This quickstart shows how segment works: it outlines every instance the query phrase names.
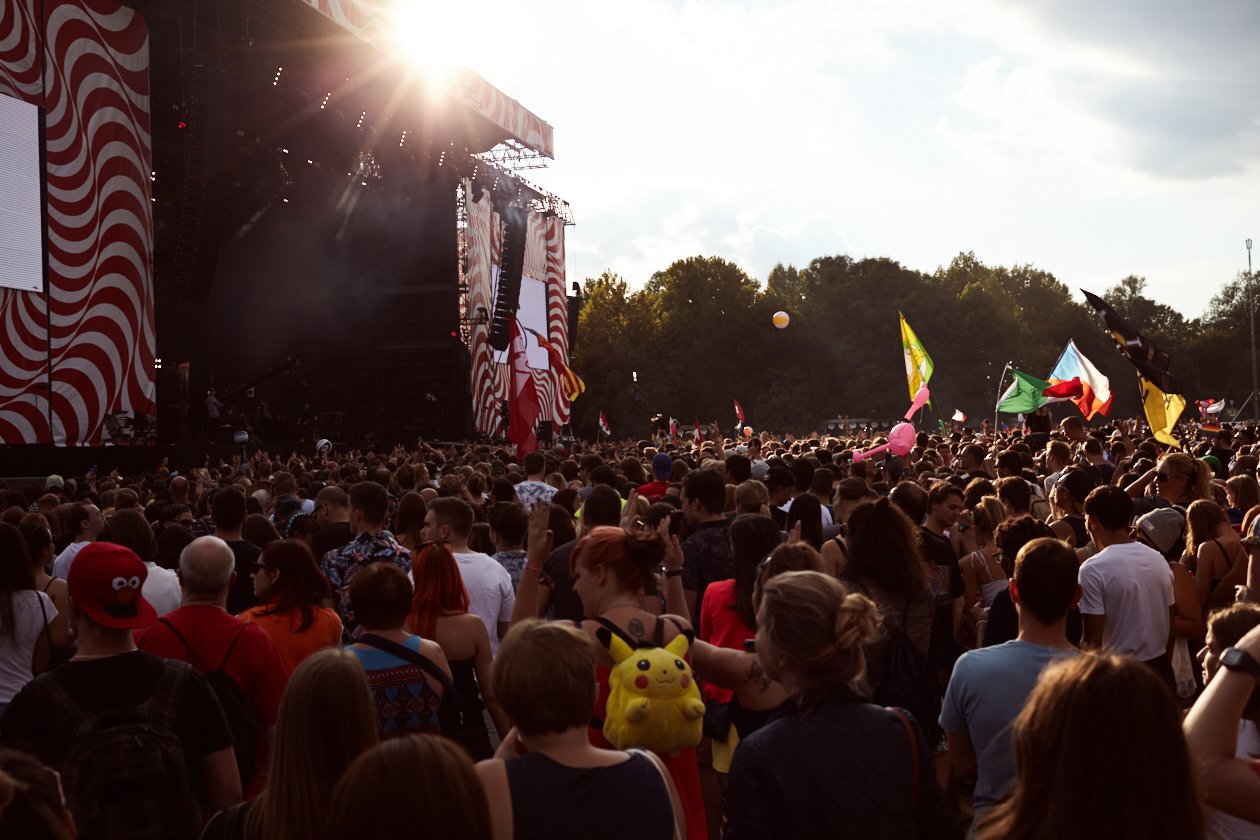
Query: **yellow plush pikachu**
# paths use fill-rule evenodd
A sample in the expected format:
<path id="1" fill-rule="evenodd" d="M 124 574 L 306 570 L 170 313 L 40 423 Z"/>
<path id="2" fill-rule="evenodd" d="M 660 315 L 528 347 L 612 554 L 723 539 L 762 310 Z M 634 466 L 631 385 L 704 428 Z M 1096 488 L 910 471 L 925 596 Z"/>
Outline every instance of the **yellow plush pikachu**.
<path id="1" fill-rule="evenodd" d="M 606 739 L 618 749 L 637 747 L 665 754 L 672 754 L 700 743 L 705 707 L 690 668 L 685 659 L 689 646 L 689 633 L 680 633 L 664 647 L 632 647 L 616 635 L 607 632 L 599 634 L 615 663 L 609 677 L 610 694 L 606 705 L 603 732 Z"/>

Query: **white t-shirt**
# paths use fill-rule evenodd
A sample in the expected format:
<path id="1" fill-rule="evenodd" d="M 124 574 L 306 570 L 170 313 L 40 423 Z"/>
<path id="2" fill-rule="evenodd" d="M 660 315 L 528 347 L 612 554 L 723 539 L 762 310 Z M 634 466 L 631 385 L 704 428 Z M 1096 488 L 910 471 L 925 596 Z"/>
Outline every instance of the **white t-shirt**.
<path id="1" fill-rule="evenodd" d="M 13 636 L 0 641 L 0 711 L 4 708 L 21 689 L 34 678 L 32 662 L 35 646 L 40 636 L 44 631 L 45 617 L 49 623 L 59 614 L 50 597 L 44 593 L 33 590 L 21 590 L 8 594 L 13 599 L 15 632 Z"/>
<path id="2" fill-rule="evenodd" d="M 510 574 L 502 565 L 486 554 L 477 552 L 454 553 L 469 600 L 469 612 L 478 616 L 486 626 L 490 640 L 492 653 L 496 655 L 499 643 L 497 624 L 510 622 L 515 600 L 515 596 Z"/>
<path id="3" fill-rule="evenodd" d="M 1111 545 L 1089 558 L 1080 568 L 1079 579 L 1083 594 L 1079 606 L 1082 615 L 1105 615 L 1102 645 L 1107 652 L 1128 655 L 1143 662 L 1165 654 L 1169 633 L 1170 616 L 1169 608 L 1174 603 L 1172 570 L 1164 557 L 1154 550 L 1137 542 Z"/>
<path id="4" fill-rule="evenodd" d="M 149 571 L 142 588 L 142 596 L 155 610 L 160 617 L 180 607 L 182 598 L 182 594 L 178 575 L 173 571 L 157 566 L 152 561 L 145 564 Z"/>
<path id="5" fill-rule="evenodd" d="M 62 551 L 54 560 L 52 573 L 55 578 L 67 579 L 73 561 L 78 552 L 91 543 L 88 541 L 73 542 Z"/>

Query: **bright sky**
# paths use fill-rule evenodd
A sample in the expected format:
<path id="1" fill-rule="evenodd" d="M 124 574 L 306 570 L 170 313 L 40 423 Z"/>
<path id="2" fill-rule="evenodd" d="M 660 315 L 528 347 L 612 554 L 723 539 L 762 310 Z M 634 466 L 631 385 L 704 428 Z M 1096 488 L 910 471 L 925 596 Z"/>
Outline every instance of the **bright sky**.
<path id="1" fill-rule="evenodd" d="M 731 259 L 761 282 L 776 262 L 803 265 L 816 256 L 888 257 L 929 273 L 968 249 L 989 265 L 1034 264 L 1069 285 L 1101 292 L 1131 272 L 1148 278 L 1148 294 L 1194 318 L 1214 292 L 1248 266 L 1244 239 L 1260 236 L 1260 4 L 1248 0 L 1025 0 L 802 0 L 742 2 L 638 0 L 620 5 L 563 0 L 541 4 L 474 0 L 459 7 L 464 44 L 482 44 L 463 62 L 556 127 L 556 159 L 550 169 L 523 174 L 572 202 L 577 224 L 568 231 L 568 273 L 576 281 L 610 268 L 637 286 L 677 259 L 699 254 Z"/>

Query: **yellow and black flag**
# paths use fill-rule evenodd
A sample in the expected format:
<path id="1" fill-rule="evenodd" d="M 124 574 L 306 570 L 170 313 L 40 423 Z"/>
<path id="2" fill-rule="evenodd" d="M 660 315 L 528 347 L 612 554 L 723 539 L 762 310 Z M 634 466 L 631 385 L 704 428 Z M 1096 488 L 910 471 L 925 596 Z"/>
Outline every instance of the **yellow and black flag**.
<path id="1" fill-rule="evenodd" d="M 1184 390 L 1178 381 L 1168 373 L 1170 358 L 1167 353 L 1159 349 L 1153 341 L 1133 328 L 1101 298 L 1083 289 L 1083 294 L 1102 320 L 1122 354 L 1137 368 L 1140 376 L 1166 394 L 1181 394 Z"/>
<path id="2" fill-rule="evenodd" d="M 1186 405 L 1186 399 L 1178 394 L 1166 393 L 1154 383 L 1139 374 L 1144 411 L 1154 438 L 1165 445 L 1180 448 L 1181 444 L 1172 434 L 1178 420 Z"/>

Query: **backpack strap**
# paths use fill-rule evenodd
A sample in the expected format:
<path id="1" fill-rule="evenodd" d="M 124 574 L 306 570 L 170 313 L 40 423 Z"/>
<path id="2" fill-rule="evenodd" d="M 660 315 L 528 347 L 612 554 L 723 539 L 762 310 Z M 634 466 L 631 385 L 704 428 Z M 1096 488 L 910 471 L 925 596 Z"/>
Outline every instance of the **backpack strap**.
<path id="1" fill-rule="evenodd" d="M 912 803 L 917 807 L 919 798 L 920 778 L 920 761 L 917 738 L 913 727 L 905 715 L 900 709 L 893 707 L 884 707 L 898 719 L 907 734 L 910 746 L 912 763 Z"/>
<path id="2" fill-rule="evenodd" d="M 641 641 L 632 637 L 620 627 L 609 619 L 603 616 L 598 616 L 595 621 L 612 634 L 617 636 L 631 648 L 634 649 L 642 645 Z"/>
<path id="3" fill-rule="evenodd" d="M 196 662 L 192 663 L 203 673 L 209 673 L 210 670 L 200 655 L 191 645 L 175 626 L 174 624 L 164 617 L 160 617 L 158 621 L 169 629 L 171 632 L 184 647 Z"/>
<path id="4" fill-rule="evenodd" d="M 184 693 L 186 684 L 192 671 L 192 666 L 178 660 L 163 660 L 163 672 L 154 693 L 137 707 L 145 713 L 160 716 L 175 730 L 177 713 L 180 699 Z"/>
<path id="5" fill-rule="evenodd" d="M 363 634 L 357 641 L 391 654 L 414 665 L 427 674 L 435 679 L 443 686 L 446 696 L 457 697 L 458 693 L 449 676 L 436 664 L 419 652 L 375 634 Z"/>
<path id="6" fill-rule="evenodd" d="M 43 698 L 54 714 L 50 717 L 64 719 L 67 723 L 66 729 L 72 734 L 70 743 L 78 742 L 91 731 L 92 719 L 69 695 L 61 685 L 54 671 L 37 677 L 32 686 L 44 686 Z"/>
<path id="7" fill-rule="evenodd" d="M 216 671 L 223 672 L 226 665 L 234 649 L 236 644 L 248 625 L 242 621 L 237 631 L 234 635 Z"/>

